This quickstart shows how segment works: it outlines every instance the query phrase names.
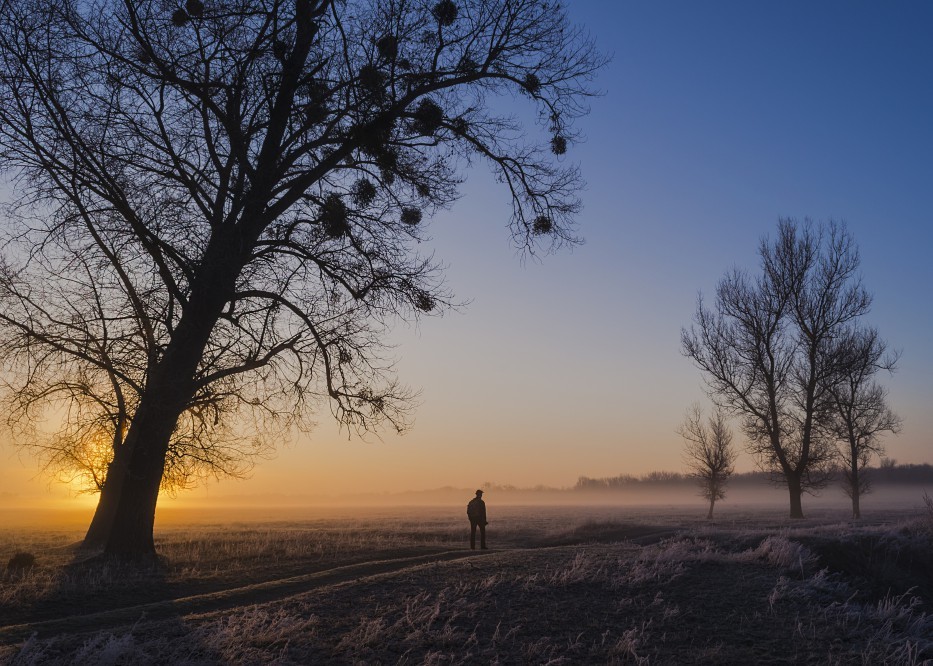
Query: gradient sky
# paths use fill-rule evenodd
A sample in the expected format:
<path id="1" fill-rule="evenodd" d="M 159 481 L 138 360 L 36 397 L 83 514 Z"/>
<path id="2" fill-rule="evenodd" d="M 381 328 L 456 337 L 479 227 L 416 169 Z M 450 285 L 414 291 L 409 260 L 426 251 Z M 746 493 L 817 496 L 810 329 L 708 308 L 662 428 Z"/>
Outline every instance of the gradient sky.
<path id="1" fill-rule="evenodd" d="M 384 492 L 493 483 L 570 486 L 580 477 L 681 469 L 681 441 L 675 431 L 691 401 L 705 401 L 699 372 L 680 353 L 680 329 L 691 322 L 698 291 L 710 296 L 718 279 L 733 265 L 756 270 L 758 239 L 774 232 L 779 216 L 845 220 L 861 248 L 865 283 L 876 297 L 869 320 L 903 356 L 897 375 L 886 379 L 892 405 L 905 420 L 902 435 L 887 438 L 889 455 L 901 462 L 933 462 L 933 260 L 933 2 L 649 2 L 570 0 L 570 16 L 590 29 L 602 50 L 614 58 L 596 83 L 605 93 L 581 125 L 587 141 L 572 146 L 566 158 L 580 164 L 588 184 L 580 227 L 585 246 L 523 263 L 508 242 L 506 193 L 482 170 L 471 172 L 460 202 L 432 222 L 430 248 L 448 267 L 448 286 L 469 306 L 394 332 L 400 379 L 422 391 L 414 429 L 406 435 L 349 439 L 337 430 L 324 406 L 317 430 L 259 464 L 250 480 L 217 482 L 186 494 L 180 500 L 231 495 Z M 64 497 L 65 491 L 36 476 L 35 461 L 14 453 L 6 442 L 0 445 L 2 501 Z M 743 454 L 740 469 L 751 469 L 754 463 Z"/>

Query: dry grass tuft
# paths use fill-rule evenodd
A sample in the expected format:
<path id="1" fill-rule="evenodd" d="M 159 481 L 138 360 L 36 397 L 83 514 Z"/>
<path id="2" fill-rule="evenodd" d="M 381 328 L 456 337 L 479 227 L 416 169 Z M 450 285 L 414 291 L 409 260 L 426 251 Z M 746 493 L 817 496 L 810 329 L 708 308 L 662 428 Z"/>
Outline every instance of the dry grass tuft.
<path id="1" fill-rule="evenodd" d="M 16 552 L 9 560 L 5 568 L 9 574 L 22 574 L 32 569 L 36 566 L 36 557 L 32 553 L 24 552 Z"/>

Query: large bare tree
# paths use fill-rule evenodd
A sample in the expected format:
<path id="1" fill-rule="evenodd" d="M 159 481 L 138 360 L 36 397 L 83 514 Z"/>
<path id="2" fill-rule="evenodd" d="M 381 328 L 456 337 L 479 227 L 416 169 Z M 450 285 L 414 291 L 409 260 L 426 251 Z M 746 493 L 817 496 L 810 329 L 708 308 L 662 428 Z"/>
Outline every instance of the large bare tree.
<path id="1" fill-rule="evenodd" d="M 835 367 L 832 343 L 848 326 L 869 311 L 871 300 L 858 275 L 859 257 L 857 246 L 844 225 L 832 222 L 822 225 L 782 218 L 775 239 L 764 238 L 760 245 L 761 272 L 755 279 L 735 268 L 718 283 L 714 308 L 708 308 L 700 297 L 693 327 L 682 330 L 682 350 L 703 373 L 710 394 L 716 403 L 741 416 L 749 450 L 761 465 L 788 486 L 791 518 L 803 518 L 802 493 L 826 486 L 834 455 L 834 440 L 827 427 L 832 414 L 830 391 Z"/>
<path id="2" fill-rule="evenodd" d="M 416 251 L 425 236 L 423 218 L 454 202 L 463 171 L 474 159 L 489 163 L 512 196 L 511 237 L 527 253 L 574 243 L 580 181 L 576 168 L 562 162 L 602 58 L 559 2 L 532 0 L 192 0 L 0 0 L 0 160 L 12 182 L 15 200 L 8 210 L 0 285 L 0 348 L 19 425 L 33 423 L 42 410 L 81 414 L 61 449 L 81 449 L 85 426 L 108 442 L 105 471 L 91 461 L 102 494 L 85 542 L 112 554 L 152 553 L 155 503 L 168 474 L 183 484 L 199 472 L 237 473 L 243 458 L 267 450 L 268 433 L 304 423 L 322 399 L 346 428 L 368 430 L 386 422 L 404 430 L 412 393 L 397 382 L 380 340 L 396 318 L 440 311 L 451 302 L 436 263 Z M 536 133 L 488 101 L 502 94 L 526 100 L 540 122 Z"/>
<path id="3" fill-rule="evenodd" d="M 884 432 L 899 433 L 902 423 L 900 418 L 888 405 L 886 388 L 874 379 L 880 370 L 894 372 L 899 354 L 889 352 L 887 345 L 875 328 L 852 327 L 834 341 L 833 355 L 836 360 L 836 370 L 828 386 L 833 415 L 829 423 L 830 432 L 838 442 L 843 489 L 851 499 L 853 518 L 860 518 L 860 497 L 872 489 L 866 469 L 874 456 L 884 456 L 885 449 L 880 437 Z"/>
<path id="4" fill-rule="evenodd" d="M 701 496 L 709 500 L 708 520 L 713 518 L 715 502 L 725 498 L 727 484 L 734 471 L 734 465 L 737 455 L 732 444 L 733 434 L 721 407 L 705 420 L 700 405 L 694 404 L 688 410 L 678 431 L 685 443 L 683 458 L 692 476 L 699 486 Z"/>

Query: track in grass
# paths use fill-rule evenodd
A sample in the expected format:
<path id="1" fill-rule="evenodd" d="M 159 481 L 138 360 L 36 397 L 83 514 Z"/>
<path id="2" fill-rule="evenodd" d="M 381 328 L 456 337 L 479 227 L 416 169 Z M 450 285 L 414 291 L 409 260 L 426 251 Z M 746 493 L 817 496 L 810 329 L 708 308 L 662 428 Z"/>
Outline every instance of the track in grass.
<path id="1" fill-rule="evenodd" d="M 262 582 L 215 592 L 125 607 L 81 615 L 76 615 L 30 623 L 0 627 L 0 645 L 20 642 L 35 633 L 40 638 L 69 633 L 96 632 L 131 625 L 141 620 L 152 621 L 187 615 L 210 613 L 246 605 L 264 603 L 307 592 L 320 587 L 362 579 L 373 575 L 398 572 L 410 567 L 471 557 L 481 556 L 495 551 L 452 550 L 424 555 L 374 560 L 335 567 L 307 574 Z"/>

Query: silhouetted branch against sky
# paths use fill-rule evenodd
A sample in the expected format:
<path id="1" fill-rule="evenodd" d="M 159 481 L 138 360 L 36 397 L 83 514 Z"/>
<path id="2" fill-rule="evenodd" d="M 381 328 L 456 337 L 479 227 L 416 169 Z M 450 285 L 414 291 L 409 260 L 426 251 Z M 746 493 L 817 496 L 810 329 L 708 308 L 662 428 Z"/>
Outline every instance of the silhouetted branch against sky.
<path id="1" fill-rule="evenodd" d="M 592 77 L 605 62 L 585 32 L 571 24 L 561 3 L 520 0 L 414 1 L 263 0 L 158 2 L 4 0 L 0 29 L 0 157 L 17 194 L 7 227 L 0 306 L 4 358 L 16 366 L 10 389 L 47 386 L 82 374 L 109 397 L 99 407 L 113 414 L 117 393 L 132 394 L 125 404 L 143 406 L 163 380 L 181 399 L 176 408 L 198 421 L 198 435 L 174 438 L 169 456 L 196 456 L 232 414 L 250 411 L 289 422 L 301 420 L 324 397 L 338 419 L 348 427 L 367 431 L 384 421 L 404 430 L 413 393 L 396 382 L 381 340 L 394 320 L 443 311 L 452 302 L 436 262 L 418 252 L 429 216 L 454 202 L 465 167 L 474 160 L 487 162 L 511 194 L 510 236 L 529 254 L 579 241 L 574 230 L 581 182 L 577 169 L 562 157 L 575 138 L 574 121 L 586 111 Z M 497 112 L 494 97 L 522 99 L 535 111 L 542 131 L 529 133 L 513 115 Z"/>

